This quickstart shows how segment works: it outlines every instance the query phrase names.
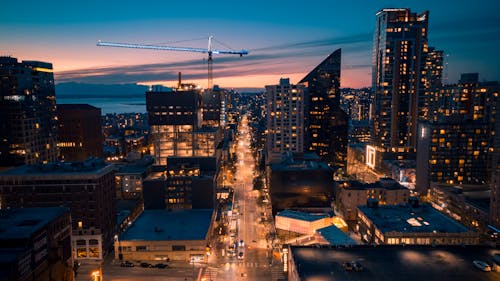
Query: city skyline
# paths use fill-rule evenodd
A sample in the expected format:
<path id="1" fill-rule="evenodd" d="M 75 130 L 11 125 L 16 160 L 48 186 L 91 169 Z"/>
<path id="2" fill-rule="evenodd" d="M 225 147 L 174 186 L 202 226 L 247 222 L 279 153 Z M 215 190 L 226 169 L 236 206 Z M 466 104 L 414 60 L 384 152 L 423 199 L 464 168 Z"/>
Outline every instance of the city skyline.
<path id="1" fill-rule="evenodd" d="M 429 32 L 429 43 L 445 53 L 448 69 L 445 74 L 449 77 L 445 82 L 454 83 L 462 72 L 479 72 L 485 80 L 500 80 L 500 70 L 494 67 L 500 62 L 495 55 L 495 43 L 500 39 L 500 30 L 495 23 L 495 1 L 482 0 L 473 5 L 464 1 L 445 1 L 438 3 L 414 3 L 410 1 L 385 1 L 374 3 L 364 3 L 362 8 L 353 9 L 350 4 L 334 3 L 312 3 L 306 6 L 294 1 L 288 1 L 287 5 L 273 4 L 260 5 L 259 1 L 240 7 L 231 2 L 220 2 L 213 4 L 202 2 L 191 2 L 189 7 L 181 3 L 153 3 L 149 6 L 137 7 L 128 3 L 117 5 L 113 3 L 100 4 L 96 2 L 80 3 L 61 3 L 54 1 L 42 5 L 36 2 L 26 4 L 6 3 L 0 14 L 0 37 L 4 39 L 0 44 L 0 53 L 26 60 L 39 60 L 53 63 L 56 83 L 75 81 L 83 83 L 106 84 L 137 83 L 149 84 L 158 83 L 173 85 L 178 72 L 182 71 L 185 80 L 206 86 L 206 57 L 200 54 L 123 49 L 100 48 L 95 45 L 98 40 L 149 44 L 168 43 L 174 46 L 205 47 L 209 34 L 235 49 L 248 49 L 251 55 L 244 57 L 215 57 L 214 70 L 214 83 L 226 87 L 251 87 L 262 88 L 267 84 L 272 84 L 282 77 L 290 77 L 291 83 L 296 83 L 325 56 L 337 48 L 343 48 L 341 87 L 362 87 L 371 85 L 371 65 L 373 33 L 376 12 L 387 7 L 408 7 L 417 12 L 430 11 Z M 224 45 L 215 42 L 216 47 L 227 49 Z M 21 17 L 12 11 L 22 11 Z M 201 40 L 191 41 L 194 37 Z"/>

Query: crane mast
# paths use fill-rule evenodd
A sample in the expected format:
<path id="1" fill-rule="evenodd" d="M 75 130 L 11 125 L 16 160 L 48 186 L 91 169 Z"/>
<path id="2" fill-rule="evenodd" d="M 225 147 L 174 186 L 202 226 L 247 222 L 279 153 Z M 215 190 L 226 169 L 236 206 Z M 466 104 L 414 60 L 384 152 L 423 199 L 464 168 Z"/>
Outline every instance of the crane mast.
<path id="1" fill-rule="evenodd" d="M 213 84 L 213 61 L 212 54 L 232 54 L 239 55 L 240 57 L 249 53 L 247 50 L 228 50 L 214 49 L 212 41 L 213 41 L 213 36 L 209 36 L 207 49 L 200 48 L 184 47 L 163 46 L 159 45 L 140 44 L 126 43 L 120 43 L 106 42 L 98 41 L 97 46 L 112 47 L 130 48 L 141 49 L 149 49 L 167 51 L 174 51 L 195 52 L 204 53 L 208 54 L 207 64 L 208 76 L 208 89 L 212 90 Z"/>

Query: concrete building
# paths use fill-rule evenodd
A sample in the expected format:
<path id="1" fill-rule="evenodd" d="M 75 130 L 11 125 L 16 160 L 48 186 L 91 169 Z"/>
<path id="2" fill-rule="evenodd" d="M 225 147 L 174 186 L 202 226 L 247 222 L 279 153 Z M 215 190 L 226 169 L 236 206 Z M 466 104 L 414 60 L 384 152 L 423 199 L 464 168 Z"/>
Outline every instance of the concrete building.
<path id="1" fill-rule="evenodd" d="M 61 206 L 70 207 L 72 220 L 72 228 L 73 258 L 79 260 L 101 260 L 105 252 L 112 246 L 117 216 L 114 168 L 99 160 L 92 159 L 84 162 L 65 163 L 61 162 L 39 165 L 24 165 L 0 173 L 0 184 L 1 204 L 2 208 L 15 208 Z"/>
<path id="2" fill-rule="evenodd" d="M 317 230 L 333 225 L 342 230 L 347 232 L 347 225 L 341 218 L 337 217 L 332 217 L 326 214 L 319 214 L 309 213 L 291 210 L 283 210 L 285 211 L 278 212 L 275 217 L 275 227 L 282 230 L 289 231 L 302 234 L 314 234 Z"/>
<path id="3" fill-rule="evenodd" d="M 479 244 L 479 235 L 453 219 L 441 213 L 427 204 L 413 204 L 413 206 L 409 205 L 381 206 L 358 206 L 358 219 L 357 231 L 361 236 L 364 242 L 375 244 L 402 245 L 475 245 Z"/>
<path id="4" fill-rule="evenodd" d="M 388 178 L 382 178 L 378 181 L 373 183 L 362 183 L 358 181 L 353 181 L 337 182 L 335 186 L 336 194 L 336 199 L 335 203 L 336 209 L 343 217 L 347 221 L 354 221 L 358 218 L 357 209 L 358 206 L 366 206 L 369 200 L 376 200 L 379 205 L 396 205 L 408 203 L 410 196 L 410 190 L 392 179 Z"/>
<path id="5" fill-rule="evenodd" d="M 334 167 L 334 170 L 341 169 L 345 172 L 347 153 L 348 115 L 340 108 L 340 96 L 341 58 L 341 49 L 338 49 L 332 53 L 302 79 L 299 83 L 303 83 L 307 88 L 308 94 L 306 98 L 305 115 L 306 120 L 305 129 L 305 150 L 316 153 L 320 159 Z"/>
<path id="6" fill-rule="evenodd" d="M 16 58 L 8 57 L 0 57 L 0 120 L 2 120 L 0 127 L 0 166 L 16 166 L 28 164 L 46 163 L 57 160 L 57 127 L 56 106 L 53 71 L 51 63 L 35 61 L 26 61 L 18 62 Z"/>
<path id="7" fill-rule="evenodd" d="M 163 261 L 200 262 L 207 262 L 207 255 L 210 251 L 209 242 L 213 217 L 213 210 L 209 209 L 200 209 L 196 210 L 145 210 L 127 230 L 119 236 L 115 244 L 115 259 L 133 261 Z"/>
<path id="8" fill-rule="evenodd" d="M 308 153 L 301 155 L 294 155 L 291 153 L 284 155 L 284 160 L 278 164 L 272 164 L 266 167 L 266 175 L 269 186 L 273 212 L 275 214 L 281 210 L 290 209 L 300 210 L 315 209 L 331 209 L 331 204 L 334 196 L 333 179 L 333 170 L 326 163 L 318 161 L 317 155 Z"/>
<path id="9" fill-rule="evenodd" d="M 0 209 L 0 223 L 1 227 L 0 236 L 0 254 L 1 258 L 0 265 L 0 279 L 11 281 L 38 280 L 73 280 L 73 265 L 71 239 L 71 218 L 69 209 L 61 207 L 46 207 L 42 208 L 22 208 Z"/>
<path id="10" fill-rule="evenodd" d="M 417 142 L 417 121 L 419 116 L 421 100 L 425 93 L 425 70 L 426 56 L 428 51 L 427 40 L 429 15 L 428 11 L 418 14 L 412 12 L 408 9 L 383 9 L 376 14 L 377 19 L 374 37 L 373 54 L 372 89 L 374 93 L 374 106 L 371 118 L 373 126 L 372 131 L 373 145 L 382 152 L 382 159 L 415 159 L 415 153 Z"/>
<path id="11" fill-rule="evenodd" d="M 288 79 L 281 78 L 279 85 L 270 85 L 266 86 L 267 114 L 267 136 L 266 140 L 267 158 L 267 162 L 279 161 L 282 153 L 288 152 L 301 153 L 304 151 L 304 107 L 306 95 L 304 85 L 292 85 Z"/>

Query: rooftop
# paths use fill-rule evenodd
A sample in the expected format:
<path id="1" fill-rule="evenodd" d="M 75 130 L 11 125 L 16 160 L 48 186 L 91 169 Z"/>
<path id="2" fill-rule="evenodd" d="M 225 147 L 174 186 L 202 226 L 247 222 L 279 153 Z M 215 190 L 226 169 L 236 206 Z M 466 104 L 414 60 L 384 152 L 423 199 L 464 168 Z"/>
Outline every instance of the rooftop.
<path id="1" fill-rule="evenodd" d="M 46 164 L 28 165 L 24 165 L 0 172 L 0 176 L 20 176 L 31 175 L 29 176 L 38 175 L 61 175 L 59 174 L 70 175 L 93 174 L 102 172 L 104 170 L 111 170 L 112 166 L 107 164 L 101 159 L 91 159 L 81 162 L 54 162 Z"/>
<path id="2" fill-rule="evenodd" d="M 320 234 L 324 239 L 330 243 L 330 245 L 356 245 L 357 243 L 345 233 L 335 226 L 331 224 L 331 226 L 326 227 L 316 230 L 316 232 Z"/>
<path id="3" fill-rule="evenodd" d="M 314 214 L 303 212 L 291 210 L 284 210 L 280 212 L 278 212 L 276 216 L 286 217 L 294 219 L 306 221 L 311 222 L 322 219 L 328 217 L 326 214 Z"/>
<path id="4" fill-rule="evenodd" d="M 358 209 L 367 217 L 371 220 L 382 233 L 393 232 L 416 233 L 429 233 L 433 232 L 446 233 L 462 233 L 470 231 L 465 226 L 441 213 L 429 205 L 427 204 L 423 204 L 418 207 L 412 207 L 409 205 L 399 205 L 389 206 L 389 205 L 374 207 L 362 206 L 358 206 Z"/>
<path id="5" fill-rule="evenodd" d="M 341 182 L 338 182 L 338 186 L 347 189 L 358 190 L 362 190 L 378 188 L 386 189 L 391 190 L 407 189 L 406 187 L 400 184 L 396 181 L 394 179 L 388 178 L 382 178 L 378 181 L 373 183 L 365 183 L 358 181 L 354 180 Z"/>
<path id="6" fill-rule="evenodd" d="M 0 239 L 21 238 L 29 238 L 32 234 L 45 226 L 58 217 L 67 212 L 69 212 L 69 208 L 59 207 L 46 207 L 42 208 L 30 208 L 0 209 Z"/>
<path id="7" fill-rule="evenodd" d="M 127 230 L 120 236 L 120 240 L 158 241 L 173 240 L 204 240 L 207 235 L 211 222 L 213 211 L 212 209 L 187 209 L 183 210 L 145 210 Z"/>
<path id="8" fill-rule="evenodd" d="M 392 281 L 401 280 L 410 281 L 473 280 L 477 281 L 490 280 L 499 280 L 500 272 L 483 272 L 473 266 L 472 260 L 482 260 L 491 263 L 493 254 L 500 253 L 499 249 L 473 247 L 421 247 L 379 246 L 375 247 L 365 246 L 353 246 L 346 248 L 322 247 L 291 247 L 291 255 L 301 280 L 307 281 L 346 280 L 377 280 Z M 358 260 L 365 269 L 361 272 L 348 272 L 342 268 L 342 263 Z"/>

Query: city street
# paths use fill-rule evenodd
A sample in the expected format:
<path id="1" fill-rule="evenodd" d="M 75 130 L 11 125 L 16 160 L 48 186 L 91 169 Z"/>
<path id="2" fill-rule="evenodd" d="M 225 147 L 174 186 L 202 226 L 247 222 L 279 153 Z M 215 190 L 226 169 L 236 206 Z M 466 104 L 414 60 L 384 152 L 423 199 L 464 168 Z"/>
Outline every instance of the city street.
<path id="1" fill-rule="evenodd" d="M 232 216 L 229 221 L 236 221 L 236 232 L 233 237 L 229 234 L 226 240 L 225 249 L 226 250 L 236 243 L 236 249 L 235 256 L 230 257 L 226 254 L 223 258 L 221 253 L 216 253 L 215 264 L 209 264 L 204 273 L 201 279 L 210 280 L 276 280 L 283 277 L 281 271 L 282 268 L 280 260 L 272 258 L 271 245 L 267 243 L 266 236 L 270 230 L 270 225 L 261 222 L 261 218 L 271 215 L 266 205 L 260 206 L 257 203 L 261 191 L 253 190 L 253 181 L 255 174 L 255 160 L 250 147 L 250 129 L 248 126 L 248 119 L 246 115 L 240 120 L 237 148 L 238 162 L 235 177 L 233 181 L 234 189 L 234 198 Z"/>

